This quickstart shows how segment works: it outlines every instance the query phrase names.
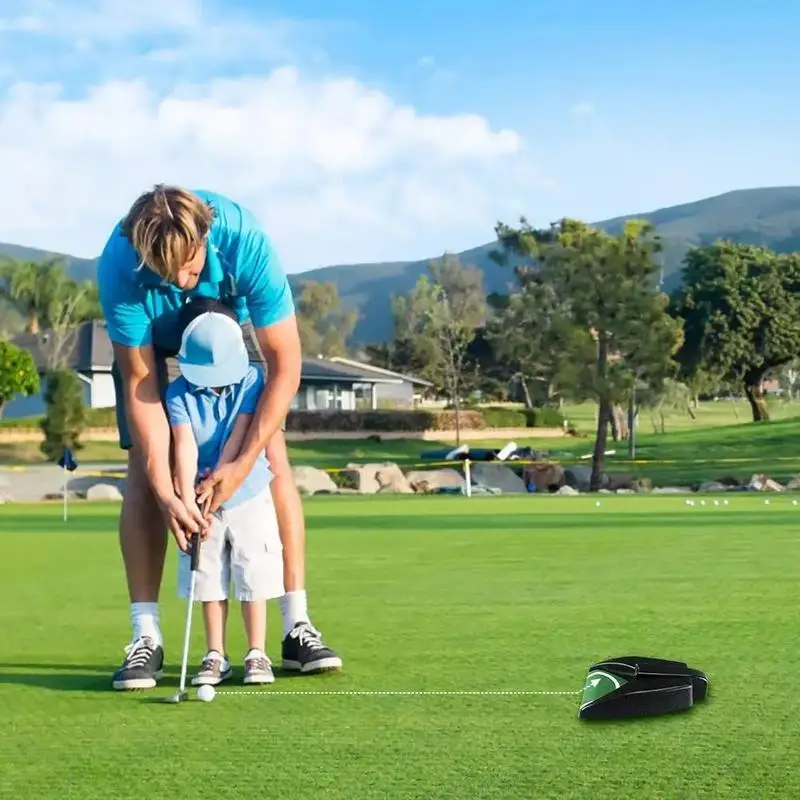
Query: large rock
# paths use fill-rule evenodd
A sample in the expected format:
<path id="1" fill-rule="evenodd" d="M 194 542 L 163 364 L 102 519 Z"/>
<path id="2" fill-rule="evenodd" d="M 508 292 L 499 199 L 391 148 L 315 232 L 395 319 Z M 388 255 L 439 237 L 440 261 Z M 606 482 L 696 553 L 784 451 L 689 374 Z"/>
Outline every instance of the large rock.
<path id="1" fill-rule="evenodd" d="M 376 478 L 376 470 L 371 465 L 348 464 L 346 469 L 341 471 L 340 476 L 347 488 L 355 489 L 360 494 L 374 494 L 378 492 L 380 485 Z"/>
<path id="2" fill-rule="evenodd" d="M 310 495 L 321 493 L 337 493 L 338 489 L 331 477 L 327 472 L 310 466 L 296 466 L 292 468 L 293 480 L 298 490 L 301 494 Z"/>
<path id="3" fill-rule="evenodd" d="M 471 478 L 473 483 L 492 489 L 498 490 L 503 493 L 527 493 L 526 484 L 512 469 L 502 464 L 490 462 L 478 462 L 471 465 Z"/>
<path id="4" fill-rule="evenodd" d="M 540 464 L 536 464 L 526 467 L 523 473 L 523 480 L 526 486 L 533 485 L 537 493 L 544 493 L 556 491 L 565 484 L 565 475 L 563 467 L 559 464 L 545 463 Z"/>
<path id="5" fill-rule="evenodd" d="M 696 491 L 704 493 L 715 493 L 728 491 L 730 487 L 722 482 L 715 481 L 702 482 Z"/>
<path id="6" fill-rule="evenodd" d="M 387 463 L 379 468 L 376 473 L 375 477 L 379 485 L 378 493 L 383 494 L 413 494 L 413 490 L 410 485 L 405 475 L 398 465 L 393 463 Z"/>
<path id="7" fill-rule="evenodd" d="M 463 489 L 465 485 L 463 474 L 453 469 L 437 469 L 433 470 L 417 470 L 408 472 L 405 477 L 413 491 L 419 493 L 430 493 L 442 489 Z"/>
<path id="8" fill-rule="evenodd" d="M 589 466 L 571 466 L 564 472 L 565 480 L 565 484 L 581 492 L 588 492 L 590 488 L 590 484 L 592 468 Z M 605 488 L 605 483 L 602 487 Z"/>
<path id="9" fill-rule="evenodd" d="M 104 483 L 97 483 L 86 490 L 86 500 L 91 501 L 121 501 L 124 497 L 116 485 Z"/>
<path id="10" fill-rule="evenodd" d="M 564 485 L 557 490 L 556 494 L 563 496 L 576 496 L 580 494 L 578 490 L 568 485 Z"/>
<path id="11" fill-rule="evenodd" d="M 354 489 L 361 494 L 371 494 L 380 493 L 384 494 L 397 493 L 408 494 L 414 492 L 399 466 L 392 462 L 381 462 L 383 463 L 348 464 L 347 469 L 341 473 L 349 487 Z"/>
<path id="12" fill-rule="evenodd" d="M 751 479 L 748 485 L 749 489 L 757 491 L 768 491 L 781 492 L 785 491 L 785 487 L 776 481 L 766 475 L 754 474 Z"/>
<path id="13" fill-rule="evenodd" d="M 630 475 L 621 475 L 609 474 L 604 482 L 604 486 L 613 492 L 619 492 L 619 490 L 632 490 L 636 488 L 637 484 L 636 485 L 637 477 Z"/>

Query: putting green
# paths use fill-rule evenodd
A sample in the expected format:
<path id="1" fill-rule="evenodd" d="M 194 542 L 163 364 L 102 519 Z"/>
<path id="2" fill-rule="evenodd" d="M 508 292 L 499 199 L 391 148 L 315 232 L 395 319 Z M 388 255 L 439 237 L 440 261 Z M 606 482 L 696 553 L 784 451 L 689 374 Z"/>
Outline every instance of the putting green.
<path id="1" fill-rule="evenodd" d="M 343 673 L 298 679 L 277 675 L 276 683 L 258 692 L 239 685 L 244 644 L 237 609 L 231 614 L 229 650 L 237 676 L 212 702 L 162 703 L 177 685 L 185 606 L 175 595 L 175 552 L 170 552 L 161 604 L 168 666 L 166 681 L 152 693 L 116 694 L 108 686 L 129 633 L 125 584 L 116 544 L 116 505 L 74 505 L 66 525 L 58 505 L 0 507 L 0 629 L 3 633 L 0 655 L 0 795 L 18 798 L 201 798 L 317 795 L 326 798 L 726 798 L 799 797 L 800 702 L 790 687 L 796 631 L 800 509 L 788 496 L 729 496 L 729 505 L 686 506 L 684 497 L 600 497 L 563 497 L 315 498 L 307 501 L 310 604 L 313 620 L 345 660 Z M 709 674 L 709 701 L 680 716 L 599 725 L 577 721 L 580 696 L 589 665 L 603 658 L 632 654 L 684 660 Z M 269 655 L 279 660 L 280 621 L 277 603 L 270 603 Z M 202 654 L 202 626 L 196 614 L 191 667 Z"/>

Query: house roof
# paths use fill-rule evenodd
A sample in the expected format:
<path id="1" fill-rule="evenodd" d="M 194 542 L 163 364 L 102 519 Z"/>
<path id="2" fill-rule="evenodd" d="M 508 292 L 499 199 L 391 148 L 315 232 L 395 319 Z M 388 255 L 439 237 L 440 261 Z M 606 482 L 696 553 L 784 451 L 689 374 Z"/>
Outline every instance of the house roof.
<path id="1" fill-rule="evenodd" d="M 302 380 L 306 381 L 335 382 L 363 383 L 372 384 L 384 383 L 389 384 L 401 382 L 398 378 L 390 376 L 380 375 L 359 366 L 341 363 L 333 359 L 318 358 L 304 358 L 302 366 Z"/>
<path id="2" fill-rule="evenodd" d="M 430 382 L 415 376 L 408 375 L 343 357 L 336 356 L 329 359 L 337 363 L 362 370 L 365 374 L 394 379 L 392 382 L 406 382 L 420 386 L 432 386 L 434 385 Z"/>
<path id="3" fill-rule="evenodd" d="M 55 348 L 63 348 L 61 355 L 67 367 L 79 372 L 110 371 L 113 360 L 113 352 L 104 320 L 97 320 L 83 323 L 71 332 L 59 344 L 58 335 L 51 328 L 38 334 L 26 333 L 20 334 L 12 339 L 12 343 L 31 352 L 37 367 L 42 370 L 48 368 L 48 361 Z"/>

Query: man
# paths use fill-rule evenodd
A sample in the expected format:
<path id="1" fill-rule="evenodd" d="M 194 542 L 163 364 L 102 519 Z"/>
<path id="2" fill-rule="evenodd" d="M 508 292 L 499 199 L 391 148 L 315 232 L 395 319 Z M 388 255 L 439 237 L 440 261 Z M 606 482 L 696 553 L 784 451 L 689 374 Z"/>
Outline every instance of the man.
<path id="1" fill-rule="evenodd" d="M 282 426 L 299 383 L 302 357 L 291 290 L 270 241 L 250 212 L 219 194 L 160 185 L 139 197 L 113 231 L 101 255 L 98 267 L 99 294 L 114 352 L 114 374 L 120 446 L 128 452 L 127 484 L 120 517 L 119 534 L 131 605 L 132 637 L 123 662 L 112 678 L 112 687 L 119 690 L 153 688 L 162 674 L 164 657 L 158 606 L 169 528 L 179 547 L 185 551 L 188 534 L 198 531 L 203 521 L 196 509 L 190 512 L 176 492 L 172 473 L 170 431 L 164 405 L 167 383 L 178 375 L 175 358 L 181 341 L 180 311 L 187 302 L 202 302 L 204 297 L 220 301 L 236 312 L 252 361 L 261 363 L 267 372 L 267 387 L 259 403 L 238 458 L 211 473 L 202 488 L 213 488 L 212 512 L 234 494 L 263 450 L 275 475 L 271 487 L 283 546 L 285 594 L 280 601 L 284 625 L 282 667 L 304 673 L 341 668 L 341 658 L 324 644 L 308 615 L 304 579 L 304 525 L 302 503 L 292 479 Z"/>

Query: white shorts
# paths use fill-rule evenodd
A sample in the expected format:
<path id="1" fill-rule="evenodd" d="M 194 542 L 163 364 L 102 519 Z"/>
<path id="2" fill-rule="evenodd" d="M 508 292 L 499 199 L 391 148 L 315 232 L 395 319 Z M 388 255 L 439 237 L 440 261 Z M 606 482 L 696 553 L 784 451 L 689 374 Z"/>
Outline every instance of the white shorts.
<path id="1" fill-rule="evenodd" d="M 220 601 L 228 599 L 230 585 L 233 578 L 237 601 L 260 601 L 279 597 L 284 594 L 282 545 L 280 538 L 276 514 L 269 487 L 264 492 L 230 509 L 220 509 L 214 517 L 207 538 L 201 542 L 194 598 L 199 602 Z M 191 577 L 190 556 L 180 552 L 178 571 L 178 596 L 188 599 Z"/>

